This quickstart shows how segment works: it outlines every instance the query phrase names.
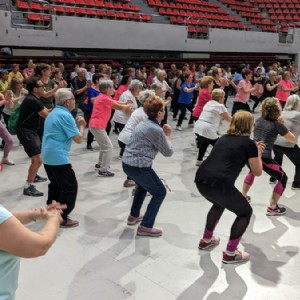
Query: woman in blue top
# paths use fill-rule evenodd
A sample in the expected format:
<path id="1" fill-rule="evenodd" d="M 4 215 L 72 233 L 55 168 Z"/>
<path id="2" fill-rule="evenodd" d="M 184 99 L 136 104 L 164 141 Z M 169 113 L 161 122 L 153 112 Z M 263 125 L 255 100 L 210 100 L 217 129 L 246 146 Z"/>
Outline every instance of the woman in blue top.
<path id="1" fill-rule="evenodd" d="M 184 82 L 181 86 L 180 93 L 178 100 L 180 112 L 180 114 L 176 128 L 176 130 L 182 131 L 181 125 L 184 118 L 186 114 L 186 110 L 187 108 L 192 114 L 193 109 L 193 102 L 192 104 L 194 90 L 197 89 L 198 86 L 193 83 L 193 78 L 192 74 L 189 74 L 184 77 Z M 190 121 L 189 119 L 189 124 L 193 124 L 193 117 L 191 113 Z"/>
<path id="2" fill-rule="evenodd" d="M 93 82 L 92 86 L 88 88 L 87 94 L 87 98 L 85 104 L 85 109 L 84 114 L 85 122 L 87 123 L 87 127 L 88 127 L 92 112 L 93 108 L 93 102 L 96 97 L 100 94 L 99 87 L 99 82 L 101 77 L 104 78 L 104 76 L 99 74 L 94 74 L 92 78 L 92 82 Z M 88 131 L 87 140 L 87 147 L 86 145 L 87 150 L 93 150 L 92 145 L 92 143 L 94 139 L 94 137 L 90 130 Z"/>

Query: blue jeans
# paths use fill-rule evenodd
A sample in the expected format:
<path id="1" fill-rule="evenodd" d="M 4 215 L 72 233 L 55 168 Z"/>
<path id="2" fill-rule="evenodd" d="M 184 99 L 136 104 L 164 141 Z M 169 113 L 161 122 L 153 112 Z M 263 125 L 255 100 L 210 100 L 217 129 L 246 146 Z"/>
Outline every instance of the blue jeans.
<path id="1" fill-rule="evenodd" d="M 140 210 L 148 191 L 152 196 L 152 197 L 148 206 L 141 225 L 149 228 L 153 227 L 156 217 L 162 202 L 166 195 L 166 189 L 162 182 L 157 175 L 154 170 L 150 167 L 143 168 L 133 167 L 123 163 L 123 170 L 131 179 L 135 181 L 136 185 L 136 189 L 131 209 L 130 215 L 137 218 L 140 214 Z"/>

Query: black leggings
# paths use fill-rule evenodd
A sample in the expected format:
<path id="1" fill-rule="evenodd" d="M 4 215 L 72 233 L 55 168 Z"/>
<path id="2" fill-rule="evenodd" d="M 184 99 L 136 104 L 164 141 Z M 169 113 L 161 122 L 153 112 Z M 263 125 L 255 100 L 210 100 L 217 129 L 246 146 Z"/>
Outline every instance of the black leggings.
<path id="1" fill-rule="evenodd" d="M 295 166 L 295 172 L 293 184 L 295 184 L 299 185 L 300 183 L 300 149 L 297 144 L 292 148 L 283 147 L 275 145 L 273 147 L 274 155 L 275 153 L 274 160 L 280 165 L 282 165 L 283 157 L 283 155 L 286 155 L 289 159 Z"/>
<path id="2" fill-rule="evenodd" d="M 180 113 L 178 121 L 177 126 L 181 126 L 183 121 L 186 114 L 186 110 L 189 110 L 191 112 L 191 116 L 188 124 L 193 124 L 193 119 L 192 112 L 194 107 L 193 103 L 189 103 L 191 104 L 179 104 L 179 107 Z"/>
<path id="3" fill-rule="evenodd" d="M 222 189 L 217 186 L 212 187 L 208 184 L 196 181 L 197 188 L 203 197 L 204 197 L 213 204 L 207 216 L 206 227 L 209 231 L 213 232 L 215 227 L 222 215 L 225 209 L 226 209 L 236 214 L 237 216 L 231 228 L 230 240 L 238 239 L 243 235 L 247 228 L 252 214 L 252 209 L 250 205 L 244 196 L 232 185 Z"/>

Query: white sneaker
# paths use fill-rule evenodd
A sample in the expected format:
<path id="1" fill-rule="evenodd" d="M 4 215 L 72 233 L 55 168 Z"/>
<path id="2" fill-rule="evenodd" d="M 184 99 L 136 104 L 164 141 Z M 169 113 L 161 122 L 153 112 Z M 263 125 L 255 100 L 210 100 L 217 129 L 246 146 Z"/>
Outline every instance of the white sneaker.
<path id="1" fill-rule="evenodd" d="M 176 126 L 176 130 L 181 131 L 182 131 L 182 127 L 180 126 Z"/>
<path id="2" fill-rule="evenodd" d="M 7 158 L 3 158 L 1 162 L 3 164 L 9 165 L 10 166 L 15 165 L 15 162 Z"/>

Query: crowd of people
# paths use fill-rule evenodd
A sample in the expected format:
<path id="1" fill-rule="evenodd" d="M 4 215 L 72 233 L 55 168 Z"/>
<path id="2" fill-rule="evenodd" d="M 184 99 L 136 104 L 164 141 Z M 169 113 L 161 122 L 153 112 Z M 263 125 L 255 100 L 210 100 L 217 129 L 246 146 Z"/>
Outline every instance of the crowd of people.
<path id="1" fill-rule="evenodd" d="M 18 248 L 17 243 L 22 234 L 32 236 L 27 243 L 39 243 L 32 233 L 20 225 L 41 218 L 48 219 L 43 233 L 47 238 L 46 246 L 40 245 L 45 252 L 54 241 L 59 227 L 70 228 L 78 226 L 79 222 L 69 217 L 75 207 L 78 189 L 83 187 L 77 181 L 69 156 L 72 141 L 79 144 L 84 141 L 85 131 L 87 135 L 85 149 L 94 152 L 93 141 L 99 144 L 99 154 L 94 167 L 99 176 L 110 178 L 115 175 L 110 169 L 113 152 L 113 145 L 110 138 L 110 134 L 118 134 L 119 155 L 126 178 L 123 187 L 134 187 L 133 200 L 127 222 L 130 226 L 138 224 L 137 235 L 157 237 L 162 235 L 162 230 L 154 227 L 157 214 L 166 195 L 166 187 L 151 165 L 158 152 L 167 157 L 174 153 L 171 138 L 172 127 L 184 135 L 185 128 L 183 121 L 188 119 L 188 127 L 193 127 L 197 146 L 199 151 L 196 163 L 198 167 L 195 182 L 200 194 L 213 204 L 208 214 L 204 233 L 198 247 L 202 251 L 218 245 L 220 239 L 212 233 L 226 208 L 237 215 L 232 226 L 228 243 L 223 255 L 223 263 L 237 263 L 249 260 L 249 254 L 238 250 L 238 245 L 249 223 L 252 212 L 248 192 L 256 177 L 266 171 L 274 188 L 266 213 L 267 217 L 286 214 L 286 208 L 278 205 L 288 179 L 281 166 L 284 153 L 295 166 L 295 174 L 291 189 L 300 190 L 300 168 L 298 138 L 300 131 L 300 99 L 297 93 L 299 86 L 299 78 L 293 64 L 283 67 L 277 62 L 267 68 L 261 63 L 252 70 L 249 65 L 240 65 L 233 74 L 230 67 L 222 69 L 220 65 L 208 67 L 185 64 L 180 71 L 173 63 L 168 72 L 161 63 L 147 71 L 145 67 L 139 69 L 131 68 L 115 71 L 108 65 L 75 65 L 71 75 L 67 73 L 62 62 L 55 66 L 43 63 L 35 64 L 30 59 L 26 68 L 21 72 L 18 65 L 13 65 L 10 72 L 0 69 L 0 103 L 3 120 L 0 124 L 1 147 L 3 151 L 2 165 L 14 166 L 9 154 L 14 142 L 11 136 L 14 119 L 18 139 L 31 161 L 23 191 L 25 196 L 40 197 L 44 194 L 36 189 L 35 183 L 49 180 L 46 208 L 35 211 L 9 213 L 4 207 L 0 206 L 0 234 L 8 237 L 11 232 L 19 231 L 14 240 L 0 239 L 0 267 L 2 262 L 1 255 L 5 253 L 14 260 L 15 270 L 12 276 L 14 281 L 7 290 L 0 291 L 0 295 L 11 295 L 4 299 L 13 299 L 18 263 L 13 256 L 30 257 L 40 255 L 37 248 L 34 254 Z M 234 184 L 244 165 L 249 167 L 241 192 Z M 227 133 L 220 138 L 219 127 L 223 119 L 229 123 Z M 147 193 L 152 197 L 144 215 L 140 212 Z M 228 95 L 234 96 L 231 114 L 227 109 Z M 260 115 L 254 123 L 254 114 L 256 106 L 260 106 Z M 43 164 L 47 178 L 38 175 L 38 171 Z M 203 159 L 210 144 L 213 148 L 207 159 Z M 5 277 L 0 271 L 0 281 Z M 191 113 L 187 119 L 187 109 Z M 254 104 L 250 109 L 251 100 Z"/>

